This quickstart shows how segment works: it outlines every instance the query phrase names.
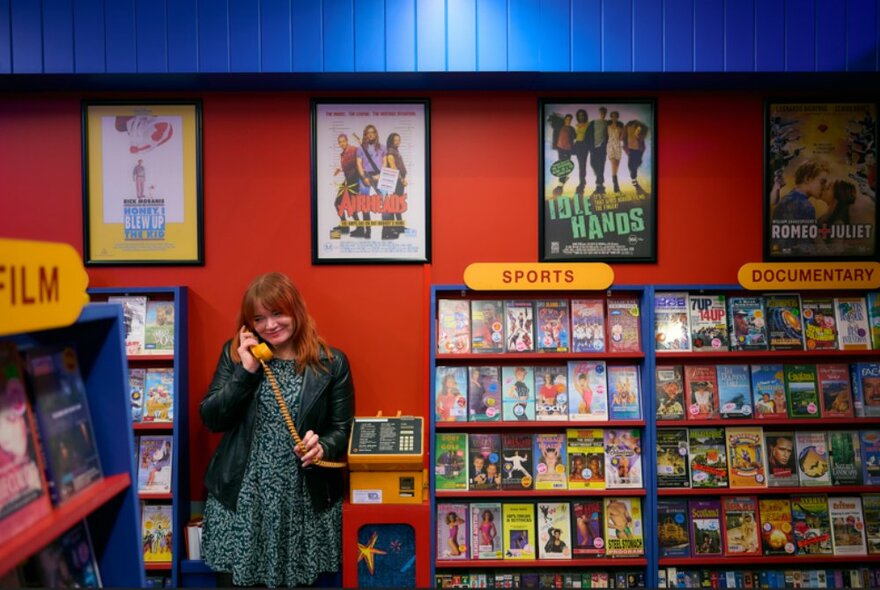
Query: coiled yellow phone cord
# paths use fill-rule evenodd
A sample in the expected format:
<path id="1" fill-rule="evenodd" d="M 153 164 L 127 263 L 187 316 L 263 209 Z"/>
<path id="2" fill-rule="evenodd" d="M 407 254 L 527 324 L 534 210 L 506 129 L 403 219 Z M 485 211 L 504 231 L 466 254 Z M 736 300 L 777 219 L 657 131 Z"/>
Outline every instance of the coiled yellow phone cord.
<path id="1" fill-rule="evenodd" d="M 271 369 L 268 366 L 267 361 L 273 357 L 273 353 L 265 343 L 261 343 L 251 348 L 252 354 L 261 364 L 268 379 L 278 404 L 283 419 L 297 447 L 304 453 L 308 451 L 296 429 L 287 405 L 283 398 L 280 388 Z M 314 460 L 313 464 L 321 467 L 332 468 L 341 468 L 345 466 L 347 462 L 339 462 L 320 460 Z"/>

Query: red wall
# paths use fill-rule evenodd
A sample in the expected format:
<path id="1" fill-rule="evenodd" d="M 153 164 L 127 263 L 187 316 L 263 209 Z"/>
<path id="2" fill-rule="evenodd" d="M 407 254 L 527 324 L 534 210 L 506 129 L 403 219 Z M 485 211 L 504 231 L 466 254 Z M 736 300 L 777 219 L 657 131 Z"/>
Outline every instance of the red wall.
<path id="1" fill-rule="evenodd" d="M 241 293 L 254 275 L 275 269 L 289 274 L 302 290 L 323 336 L 349 354 L 355 377 L 358 415 L 397 411 L 427 415 L 429 308 L 430 284 L 460 284 L 465 266 L 474 261 L 537 261 L 538 156 L 537 94 L 526 92 L 428 92 L 431 102 L 433 264 L 429 265 L 347 266 L 311 266 L 310 243 L 309 97 L 306 93 L 203 93 L 205 246 L 205 267 L 88 268 L 92 286 L 186 285 L 189 289 L 191 448 L 193 499 L 203 498 L 202 475 L 216 440 L 201 425 L 196 408 L 210 380 L 223 341 L 231 335 Z M 658 211 L 658 264 L 614 265 L 616 283 L 735 283 L 737 269 L 744 263 L 761 259 L 762 221 L 762 94 L 666 92 L 657 94 Z M 0 237 L 68 242 L 82 252 L 82 222 L 80 94 L 0 95 Z"/>

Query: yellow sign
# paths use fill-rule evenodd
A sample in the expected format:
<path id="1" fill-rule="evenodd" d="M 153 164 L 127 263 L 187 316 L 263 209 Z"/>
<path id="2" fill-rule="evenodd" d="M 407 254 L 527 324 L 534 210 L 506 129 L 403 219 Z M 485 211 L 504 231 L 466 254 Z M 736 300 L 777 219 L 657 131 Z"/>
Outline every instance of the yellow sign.
<path id="1" fill-rule="evenodd" d="M 605 290 L 612 285 L 614 277 L 613 269 L 605 263 L 472 263 L 464 271 L 464 282 L 470 289 L 477 290 Z"/>
<path id="2" fill-rule="evenodd" d="M 73 247 L 67 244 L 24 240 L 0 239 L 0 335 L 5 335 L 37 330 L 68 326 L 75 322 L 83 306 L 90 300 L 86 291 L 89 280 L 79 255 Z"/>
<path id="3" fill-rule="evenodd" d="M 825 290 L 855 289 L 866 290 L 880 288 L 880 262 L 825 262 L 823 263 L 748 263 L 742 266 L 738 273 L 739 284 L 746 289 L 755 290 L 778 290 L 782 289 Z"/>

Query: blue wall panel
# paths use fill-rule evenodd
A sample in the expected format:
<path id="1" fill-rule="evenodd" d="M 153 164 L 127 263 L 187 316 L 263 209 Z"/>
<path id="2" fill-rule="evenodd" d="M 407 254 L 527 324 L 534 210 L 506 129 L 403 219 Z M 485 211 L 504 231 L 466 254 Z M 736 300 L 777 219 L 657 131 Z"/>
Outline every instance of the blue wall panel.
<path id="1" fill-rule="evenodd" d="M 756 70 L 764 72 L 784 71 L 785 61 L 785 0 L 762 0 L 756 4 L 755 36 Z"/>
<path id="2" fill-rule="evenodd" d="M 355 0 L 354 7 L 354 34 L 355 70 L 359 72 L 384 72 L 386 68 L 385 55 L 388 49 L 396 51 L 399 44 L 396 39 L 385 34 L 385 17 L 384 0 Z M 384 40 L 385 50 L 380 46 L 379 40 Z"/>
<path id="3" fill-rule="evenodd" d="M 199 72 L 229 72 L 229 19 L 225 0 L 198 0 L 198 12 L 196 16 L 199 30 Z"/>
<path id="4" fill-rule="evenodd" d="M 42 14 L 43 18 L 43 60 L 45 73 L 73 73 L 73 9 L 72 0 L 43 0 Z"/>
<path id="5" fill-rule="evenodd" d="M 597 72 L 601 70 L 602 62 L 602 29 L 599 17 L 602 9 L 601 0 L 572 0 L 572 71 L 579 72 Z"/>
<path id="6" fill-rule="evenodd" d="M 417 71 L 446 71 L 446 32 L 447 26 L 445 2 L 434 0 L 417 0 L 416 7 L 416 39 Z"/>
<path id="7" fill-rule="evenodd" d="M 571 16 L 569 0 L 540 0 L 540 16 L 538 21 L 539 57 L 538 71 L 547 72 L 571 72 Z"/>
<path id="8" fill-rule="evenodd" d="M 663 70 L 663 53 L 664 31 L 663 4 L 654 0 L 633 0 L 633 20 L 635 27 L 633 35 L 633 70 L 639 72 L 656 72 Z"/>
<path id="9" fill-rule="evenodd" d="M 259 33 L 261 62 L 260 70 L 264 72 L 290 72 L 292 56 L 291 43 L 291 27 L 290 0 L 261 0 L 259 17 L 260 21 L 260 29 Z"/>
<path id="10" fill-rule="evenodd" d="M 816 19 L 815 8 L 812 3 L 796 3 L 788 2 L 786 6 L 786 28 L 785 32 L 786 44 L 786 71 L 814 71 L 816 67 L 815 49 L 816 45 L 815 23 Z"/>
<path id="11" fill-rule="evenodd" d="M 875 0 L 846 0 L 846 7 L 847 22 L 846 27 L 846 47 L 847 71 L 870 71 L 876 69 L 876 28 L 877 8 Z"/>
<path id="12" fill-rule="evenodd" d="M 541 65 L 540 52 L 540 35 L 543 28 L 553 28 L 550 24 L 541 22 L 540 0 L 521 0 L 508 3 L 508 71 L 538 71 Z M 567 30 L 560 25 L 558 33 L 562 35 L 566 34 Z"/>
<path id="13" fill-rule="evenodd" d="M 198 49 L 197 0 L 173 0 L 166 3 L 168 30 L 167 40 L 168 54 L 168 72 L 189 72 L 198 71 Z"/>
<path id="14" fill-rule="evenodd" d="M 507 4 L 505 0 L 477 0 L 477 71 L 506 71 L 508 67 L 508 50 Z"/>
<path id="15" fill-rule="evenodd" d="M 106 68 L 105 59 L 105 25 L 103 4 L 102 0 L 74 0 L 74 65 L 76 73 L 104 73 Z"/>
<path id="16" fill-rule="evenodd" d="M 354 6 L 351 0 L 324 0 L 324 11 L 321 17 L 322 43 L 324 58 L 324 72 L 354 72 Z M 377 45 L 382 46 L 382 39 L 376 39 Z"/>
<path id="17" fill-rule="evenodd" d="M 663 67 L 664 71 L 677 72 L 691 72 L 695 70 L 694 57 L 694 23 L 693 0 L 665 0 L 663 13 L 664 35 Z"/>
<path id="18" fill-rule="evenodd" d="M 816 0 L 816 46 L 815 50 L 816 62 L 816 70 L 821 71 L 827 69 L 840 71 L 846 69 L 846 14 L 840 8 L 840 0 Z"/>
<path id="19" fill-rule="evenodd" d="M 725 71 L 754 71 L 755 58 L 754 41 L 754 0 L 730 0 L 725 2 L 724 8 L 725 26 Z"/>
<path id="20" fill-rule="evenodd" d="M 293 72 L 318 72 L 323 71 L 323 50 L 322 35 L 323 27 L 322 8 L 321 4 L 312 0 L 291 0 L 291 27 L 293 51 Z M 348 34 L 352 34 L 350 29 Z"/>
<path id="21" fill-rule="evenodd" d="M 11 27 L 12 67 L 13 73 L 41 73 L 43 69 L 42 48 L 42 23 L 40 3 L 33 0 L 12 0 L 11 9 Z"/>
<path id="22" fill-rule="evenodd" d="M 634 28 L 632 18 L 633 13 L 631 0 L 604 0 L 601 13 L 602 31 L 602 71 L 629 72 L 633 71 L 632 36 Z"/>
<path id="23" fill-rule="evenodd" d="M 724 70 L 724 17 L 723 0 L 696 0 L 694 4 L 694 69 L 699 72 L 719 72 Z"/>
<path id="24" fill-rule="evenodd" d="M 0 0 L 0 74 L 12 72 L 11 32 L 10 19 L 10 0 Z"/>
<path id="25" fill-rule="evenodd" d="M 105 27 L 106 69 L 107 73 L 132 73 L 137 72 L 135 16 L 134 0 L 114 0 L 105 2 Z"/>
<path id="26" fill-rule="evenodd" d="M 153 0 L 136 0 L 136 43 L 137 67 L 139 73 L 163 73 L 168 71 L 167 46 L 167 41 L 166 37 L 167 25 L 166 7 L 164 3 Z"/>
<path id="27" fill-rule="evenodd" d="M 0 0 L 0 73 L 96 73 L 355 72 L 524 71 L 551 72 L 779 72 L 878 71 L 880 67 L 880 0 Z"/>
<path id="28" fill-rule="evenodd" d="M 476 71 L 476 0 L 447 0 L 447 67 L 449 71 L 466 72 Z"/>
<path id="29" fill-rule="evenodd" d="M 229 12 L 229 66 L 231 72 L 259 72 L 261 63 L 260 52 L 259 5 L 251 0 L 228 0 Z"/>
<path id="30" fill-rule="evenodd" d="M 228 13 L 226 0 L 198 0 L 197 12 L 198 26 L 199 71 L 208 73 L 213 72 L 229 72 L 229 52 Z"/>
<path id="31" fill-rule="evenodd" d="M 411 72 L 416 70 L 416 48 L 415 37 L 416 33 L 415 14 L 415 0 L 386 0 L 385 5 L 385 37 L 386 41 L 383 46 L 379 39 L 373 48 L 376 51 L 385 51 L 385 60 L 387 71 L 392 72 Z M 368 39 L 362 41 L 367 44 Z M 393 47 L 393 51 L 388 50 Z"/>

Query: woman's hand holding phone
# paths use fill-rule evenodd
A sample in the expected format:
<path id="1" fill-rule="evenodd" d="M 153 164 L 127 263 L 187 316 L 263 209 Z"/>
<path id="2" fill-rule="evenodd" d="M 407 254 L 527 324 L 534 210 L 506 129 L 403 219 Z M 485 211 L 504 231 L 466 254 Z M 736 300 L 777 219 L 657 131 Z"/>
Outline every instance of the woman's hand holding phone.
<path id="1" fill-rule="evenodd" d="M 244 326 L 241 326 L 239 336 L 240 342 L 237 350 L 242 362 L 243 368 L 251 373 L 256 373 L 260 367 L 259 361 L 255 358 L 251 352 L 251 348 L 260 343 L 255 335 Z"/>
<path id="2" fill-rule="evenodd" d="M 303 467 L 307 467 L 318 461 L 322 460 L 324 455 L 323 448 L 319 443 L 319 436 L 309 429 L 302 438 L 302 444 L 305 448 L 305 452 L 298 444 L 294 449 L 294 453 L 301 459 Z"/>

